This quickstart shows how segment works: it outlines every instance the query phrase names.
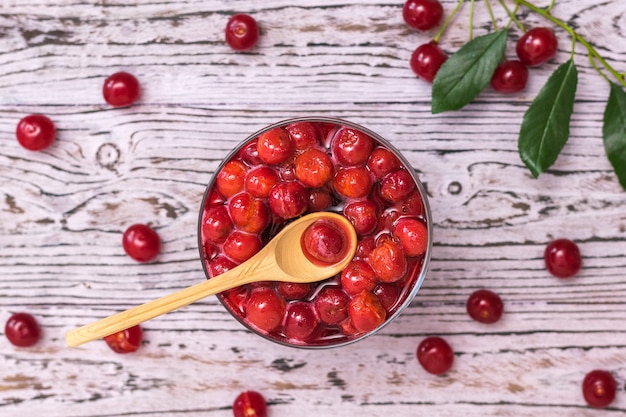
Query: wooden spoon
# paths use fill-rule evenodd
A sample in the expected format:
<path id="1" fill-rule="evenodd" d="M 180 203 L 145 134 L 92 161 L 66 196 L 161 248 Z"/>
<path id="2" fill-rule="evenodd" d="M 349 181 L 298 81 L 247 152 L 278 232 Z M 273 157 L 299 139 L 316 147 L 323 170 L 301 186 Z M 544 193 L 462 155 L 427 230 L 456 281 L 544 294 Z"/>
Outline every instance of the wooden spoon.
<path id="1" fill-rule="evenodd" d="M 320 212 L 307 215 L 290 223 L 256 254 L 244 263 L 220 275 L 174 293 L 97 321 L 66 333 L 66 342 L 68 346 L 73 347 L 110 335 L 217 293 L 245 284 L 262 281 L 284 281 L 298 283 L 309 283 L 324 280 L 340 272 L 353 258 L 357 244 L 356 233 L 351 223 L 344 217 L 336 213 Z M 335 264 L 329 265 L 316 264 L 310 261 L 302 250 L 301 237 L 308 226 L 319 219 L 326 219 L 338 222 L 347 234 L 348 249 L 344 258 Z"/>

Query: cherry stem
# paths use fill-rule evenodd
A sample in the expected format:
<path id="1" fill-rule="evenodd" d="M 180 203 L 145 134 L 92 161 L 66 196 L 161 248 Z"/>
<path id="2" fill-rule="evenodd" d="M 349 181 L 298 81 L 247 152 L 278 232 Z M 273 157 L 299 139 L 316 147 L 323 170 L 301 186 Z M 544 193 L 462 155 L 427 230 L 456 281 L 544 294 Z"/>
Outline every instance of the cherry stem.
<path id="1" fill-rule="evenodd" d="M 495 17 L 492 9 L 489 0 L 485 0 L 486 5 L 490 16 L 492 21 L 492 25 L 493 25 L 495 31 L 496 31 L 500 30 L 498 28 L 497 21 Z"/>
<path id="2" fill-rule="evenodd" d="M 524 34 L 526 30 L 522 23 L 517 19 L 516 14 L 519 7 L 518 3 L 515 4 L 515 8 L 512 12 L 503 0 L 499 0 L 500 5 L 505 9 L 510 19 L 506 26 L 508 28 L 513 21 Z"/>
<path id="3" fill-rule="evenodd" d="M 473 38 L 473 26 L 474 8 L 474 4 L 475 4 L 474 0 L 470 0 L 470 8 L 469 27 L 469 39 L 472 40 Z"/>
<path id="4" fill-rule="evenodd" d="M 460 8 L 463 4 L 465 0 L 459 0 L 457 4 L 445 21 L 433 39 L 433 41 L 438 43 L 439 39 L 445 31 Z"/>
<path id="5" fill-rule="evenodd" d="M 569 33 L 572 38 L 573 44 L 577 42 L 581 43 L 587 50 L 591 58 L 597 60 L 604 68 L 608 72 L 615 77 L 615 78 L 622 86 L 626 87 L 626 79 L 611 66 L 596 50 L 584 37 L 576 33 L 574 29 L 573 29 L 563 21 L 551 15 L 549 11 L 553 5 L 552 5 L 546 10 L 538 7 L 525 0 L 515 0 L 517 4 L 522 5 L 546 18 Z M 594 69 L 606 78 L 600 69 L 594 65 Z M 575 53 L 572 49 L 572 55 Z"/>

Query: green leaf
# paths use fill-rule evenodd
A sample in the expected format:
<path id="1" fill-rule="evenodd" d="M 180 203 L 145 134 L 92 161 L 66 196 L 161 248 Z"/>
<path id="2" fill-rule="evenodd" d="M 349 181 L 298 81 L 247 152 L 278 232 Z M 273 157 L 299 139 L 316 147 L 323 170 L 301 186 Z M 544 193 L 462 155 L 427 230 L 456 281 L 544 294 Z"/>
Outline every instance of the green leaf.
<path id="1" fill-rule="evenodd" d="M 502 30 L 475 38 L 462 47 L 441 66 L 433 82 L 432 95 L 432 114 L 448 111 L 460 109 L 474 100 L 490 81 L 493 73 L 503 58 L 506 45 L 507 31 Z"/>
<path id="2" fill-rule="evenodd" d="M 626 92 L 617 84 L 611 82 L 610 94 L 604 114 L 603 133 L 604 145 L 608 158 L 612 165 L 620 183 L 622 188 L 626 190 Z"/>
<path id="3" fill-rule="evenodd" d="M 569 137 L 569 126 L 574 104 L 578 75 L 573 59 L 571 59 L 559 67 L 549 78 L 525 113 L 521 126 L 518 142 L 518 148 L 521 159 L 530 170 L 535 178 L 547 169 L 554 163 Z"/>

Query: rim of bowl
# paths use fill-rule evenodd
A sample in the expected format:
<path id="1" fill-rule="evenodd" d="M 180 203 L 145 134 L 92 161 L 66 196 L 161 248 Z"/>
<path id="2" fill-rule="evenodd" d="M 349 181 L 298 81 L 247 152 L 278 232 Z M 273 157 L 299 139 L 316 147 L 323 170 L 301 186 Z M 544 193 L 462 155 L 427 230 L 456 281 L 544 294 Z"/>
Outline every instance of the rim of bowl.
<path id="1" fill-rule="evenodd" d="M 228 312 L 228 313 L 246 328 L 256 335 L 277 344 L 294 348 L 315 350 L 341 347 L 352 344 L 376 334 L 399 316 L 412 301 L 419 291 L 428 272 L 431 256 L 433 240 L 432 214 L 425 188 L 416 173 L 412 166 L 404 156 L 392 143 L 375 132 L 359 124 L 339 118 L 323 116 L 291 117 L 269 125 L 255 132 L 240 142 L 227 154 L 216 168 L 210 180 L 206 185 L 200 208 L 197 229 L 198 248 L 203 270 L 205 275 L 205 279 L 211 279 L 203 251 L 202 230 L 202 221 L 205 205 L 211 189 L 216 179 L 216 175 L 232 157 L 236 155 L 248 142 L 266 132 L 277 127 L 283 127 L 293 123 L 304 122 L 330 123 L 355 129 L 367 134 L 392 151 L 412 177 L 416 185 L 422 201 L 428 234 L 426 251 L 420 272 L 411 290 L 406 296 L 405 300 L 397 308 L 392 315 L 386 318 L 385 322 L 373 330 L 353 338 L 337 343 L 318 345 L 295 344 L 274 338 L 259 331 L 247 323 L 234 313 L 217 293 L 216 297 Z"/>

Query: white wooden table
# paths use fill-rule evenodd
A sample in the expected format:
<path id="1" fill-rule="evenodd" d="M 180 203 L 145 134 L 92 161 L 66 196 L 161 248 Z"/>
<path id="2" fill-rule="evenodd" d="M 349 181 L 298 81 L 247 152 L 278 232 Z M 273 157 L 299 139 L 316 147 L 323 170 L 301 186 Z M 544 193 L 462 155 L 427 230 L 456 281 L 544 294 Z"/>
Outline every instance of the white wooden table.
<path id="1" fill-rule="evenodd" d="M 601 125 L 609 85 L 591 69 L 581 46 L 575 55 L 580 77 L 570 139 L 553 168 L 534 180 L 517 154 L 517 134 L 524 111 L 552 71 L 569 57 L 570 42 L 564 30 L 555 30 L 561 43 L 556 60 L 532 70 L 527 90 L 519 95 L 503 96 L 488 88 L 475 102 L 459 112 L 430 114 L 430 85 L 415 78 L 408 65 L 412 51 L 434 34 L 410 31 L 401 18 L 402 1 L 372 0 L 321 1 L 136 0 L 1 0 L 0 13 L 0 323 L 19 310 L 36 315 L 44 334 L 37 346 L 19 350 L 0 337 L 0 415 L 64 417 L 145 416 L 231 416 L 230 404 L 241 390 L 255 389 L 268 399 L 270 416 L 617 416 L 626 413 L 626 192 L 620 188 L 602 146 Z M 435 241 L 431 269 L 419 294 L 401 316 L 375 336 L 341 349 L 310 351 L 279 346 L 251 334 L 229 315 L 214 297 L 145 323 L 145 343 L 136 354 L 116 355 L 101 341 L 66 349 L 63 334 L 75 327 L 204 280 L 197 247 L 197 216 L 204 190 L 220 160 L 240 141 L 261 127 L 292 116 L 335 116 L 362 124 L 389 139 L 407 157 L 428 187 L 435 226 Z M 626 1 L 559 0 L 553 12 L 586 36 L 616 68 L 626 72 Z M 557 236 L 576 240 L 583 255 L 584 268 L 574 279 L 560 281 L 546 273 L 542 257 L 545 245 Z M 154 263 L 138 264 L 123 254 L 121 232 L 137 221 L 153 225 L 164 241 L 162 253 Z M 44 152 L 28 152 L 19 146 L 13 133 L 20 118 L 32 112 L 51 116 L 59 130 L 57 142 Z M 415 360 L 416 346 L 427 334 L 445 336 L 456 352 L 454 368 L 445 376 L 428 375 Z M 585 373 L 596 368 L 611 370 L 618 381 L 618 398 L 608 410 L 586 408 L 579 388 Z M 222 42 L 226 19 L 237 11 L 253 14 L 263 28 L 259 45 L 249 53 L 235 53 Z M 101 93 L 103 78 L 122 69 L 139 77 L 143 90 L 139 104 L 116 110 L 104 104 Z M 498 292 L 505 302 L 505 317 L 494 325 L 478 324 L 465 313 L 465 300 L 473 290 L 485 287 Z M 468 39 L 468 3 L 441 40 L 442 48 L 451 54 Z M 490 23 L 484 2 L 476 2 L 475 35 L 485 34 Z M 519 16 L 529 25 L 551 25 L 533 13 Z M 512 57 L 519 30 L 513 27 L 506 54 Z M 502 26 L 507 19 L 496 1 L 491 2 Z M 446 0 L 447 14 L 457 2 Z"/>

